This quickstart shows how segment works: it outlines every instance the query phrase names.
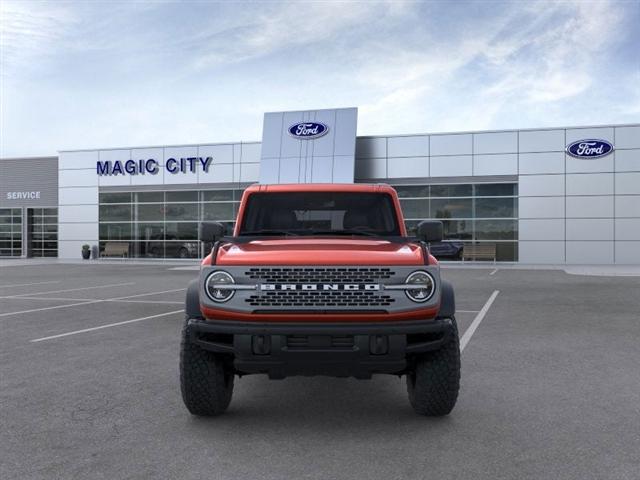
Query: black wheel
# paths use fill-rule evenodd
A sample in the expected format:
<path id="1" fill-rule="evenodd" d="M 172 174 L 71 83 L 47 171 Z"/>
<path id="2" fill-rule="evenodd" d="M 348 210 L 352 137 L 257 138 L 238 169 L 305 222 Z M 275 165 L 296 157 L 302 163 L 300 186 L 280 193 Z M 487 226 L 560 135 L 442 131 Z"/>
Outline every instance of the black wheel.
<path id="1" fill-rule="evenodd" d="M 189 257 L 189 253 L 187 249 L 185 247 L 181 247 L 178 253 L 178 257 L 182 259 L 187 258 Z"/>
<path id="2" fill-rule="evenodd" d="M 226 366 L 222 357 L 202 349 L 191 342 L 188 319 L 183 328 L 182 335 L 180 358 L 180 379 L 183 402 L 191 414 L 201 416 L 213 416 L 221 414 L 227 409 L 232 397 L 234 382 L 234 373 Z"/>
<path id="3" fill-rule="evenodd" d="M 449 414 L 455 405 L 458 396 L 460 381 L 460 356 L 458 332 L 455 318 L 451 317 L 453 327 L 453 334 L 447 343 L 438 350 L 424 354 L 417 358 L 413 369 L 407 376 L 407 389 L 410 402 L 416 413 L 427 416 L 441 416 Z"/>

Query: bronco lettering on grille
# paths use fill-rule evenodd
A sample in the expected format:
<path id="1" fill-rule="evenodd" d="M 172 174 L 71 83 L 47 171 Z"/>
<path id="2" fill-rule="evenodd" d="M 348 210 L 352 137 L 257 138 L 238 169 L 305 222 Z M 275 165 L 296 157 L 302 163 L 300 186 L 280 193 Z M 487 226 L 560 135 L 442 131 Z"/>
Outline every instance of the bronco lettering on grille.
<path id="1" fill-rule="evenodd" d="M 380 291 L 380 284 L 260 284 L 260 291 L 341 291 L 359 291 L 363 290 L 368 291 Z"/>

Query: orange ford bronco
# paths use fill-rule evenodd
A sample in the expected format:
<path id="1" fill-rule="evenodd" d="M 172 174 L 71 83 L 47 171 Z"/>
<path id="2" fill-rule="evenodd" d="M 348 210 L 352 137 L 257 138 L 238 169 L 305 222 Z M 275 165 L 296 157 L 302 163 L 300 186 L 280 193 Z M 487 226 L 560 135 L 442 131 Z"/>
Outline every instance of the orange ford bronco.
<path id="1" fill-rule="evenodd" d="M 218 223 L 201 223 L 200 240 L 214 243 L 211 252 L 202 262 L 199 278 L 189 285 L 186 298 L 186 319 L 182 333 L 180 372 L 182 396 L 187 409 L 194 415 L 215 415 L 224 412 L 231 400 L 235 375 L 266 374 L 275 380 L 294 375 L 370 378 L 377 373 L 405 375 L 410 403 L 418 414 L 434 416 L 447 415 L 455 405 L 459 389 L 460 357 L 453 288 L 441 279 L 438 261 L 429 253 L 428 244 L 442 240 L 442 222 L 423 221 L 417 227 L 417 237 L 408 237 L 396 191 L 388 185 L 340 184 L 297 184 L 293 185 L 253 185 L 244 192 L 232 236 L 225 236 L 225 227 Z"/>

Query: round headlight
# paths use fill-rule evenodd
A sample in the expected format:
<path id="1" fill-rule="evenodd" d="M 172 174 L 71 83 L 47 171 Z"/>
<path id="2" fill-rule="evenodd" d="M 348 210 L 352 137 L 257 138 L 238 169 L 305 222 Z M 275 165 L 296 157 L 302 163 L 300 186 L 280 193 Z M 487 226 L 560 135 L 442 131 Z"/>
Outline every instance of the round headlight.
<path id="1" fill-rule="evenodd" d="M 216 302 L 225 302 L 231 299 L 235 291 L 231 289 L 225 289 L 223 285 L 234 284 L 235 282 L 232 276 L 226 272 L 222 271 L 213 271 L 207 278 L 205 284 L 205 290 L 210 299 Z"/>
<path id="2" fill-rule="evenodd" d="M 430 299 L 433 295 L 435 291 L 435 281 L 431 274 L 425 271 L 416 271 L 409 275 L 406 280 L 406 284 L 415 285 L 415 289 L 412 288 L 405 291 L 408 298 L 415 302 L 424 302 Z"/>

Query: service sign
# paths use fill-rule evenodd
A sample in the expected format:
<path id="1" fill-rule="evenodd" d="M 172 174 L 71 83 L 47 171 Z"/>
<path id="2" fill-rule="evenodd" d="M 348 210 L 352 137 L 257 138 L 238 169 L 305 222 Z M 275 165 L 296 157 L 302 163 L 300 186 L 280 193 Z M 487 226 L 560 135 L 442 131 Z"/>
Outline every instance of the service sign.
<path id="1" fill-rule="evenodd" d="M 595 159 L 603 157 L 613 152 L 614 146 L 606 140 L 594 139 L 585 139 L 576 141 L 567 146 L 566 153 L 576 158 L 587 159 Z"/>
<path id="2" fill-rule="evenodd" d="M 6 193 L 6 200 L 37 200 L 41 198 L 41 191 L 11 191 Z"/>
<path id="3" fill-rule="evenodd" d="M 291 136 L 296 138 L 303 139 L 314 139 L 322 136 L 328 133 L 329 127 L 323 123 L 315 122 L 302 122 L 293 125 L 289 127 L 288 131 Z"/>

